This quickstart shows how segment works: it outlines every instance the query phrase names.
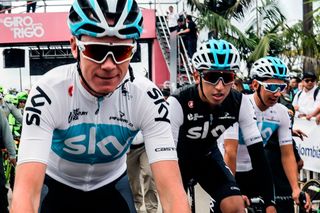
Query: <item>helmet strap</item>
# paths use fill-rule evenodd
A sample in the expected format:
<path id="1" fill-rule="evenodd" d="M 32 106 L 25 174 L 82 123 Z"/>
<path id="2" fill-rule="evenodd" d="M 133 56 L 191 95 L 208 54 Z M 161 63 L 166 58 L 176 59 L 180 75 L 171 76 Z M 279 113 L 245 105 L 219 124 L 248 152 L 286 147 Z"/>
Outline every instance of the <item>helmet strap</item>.
<path id="1" fill-rule="evenodd" d="M 200 77 L 200 89 L 202 94 L 204 98 L 208 100 L 208 99 L 205 95 L 203 89 L 203 83 L 201 75 Z"/>
<path id="2" fill-rule="evenodd" d="M 259 99 L 263 106 L 267 107 L 267 106 L 262 99 L 261 94 L 261 85 L 259 84 L 257 91 L 257 95 Z"/>
<path id="3" fill-rule="evenodd" d="M 98 94 L 97 98 L 98 97 L 105 96 L 109 94 L 107 92 L 106 94 L 102 93 L 96 92 L 88 83 L 85 79 L 82 73 L 80 66 L 80 51 L 78 47 L 77 48 L 78 55 L 77 60 L 77 70 L 79 74 L 79 75 L 86 86 L 90 91 L 96 93 L 94 94 Z"/>

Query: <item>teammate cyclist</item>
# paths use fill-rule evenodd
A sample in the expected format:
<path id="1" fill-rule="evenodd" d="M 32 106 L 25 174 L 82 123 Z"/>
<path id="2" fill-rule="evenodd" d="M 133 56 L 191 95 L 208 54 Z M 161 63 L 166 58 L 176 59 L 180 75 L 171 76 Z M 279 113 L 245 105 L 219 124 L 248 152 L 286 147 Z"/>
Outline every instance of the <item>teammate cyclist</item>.
<path id="1" fill-rule="evenodd" d="M 163 210 L 170 213 L 190 212 L 187 197 L 182 185 L 173 138 L 168 117 L 168 106 L 158 88 L 150 81 L 144 77 L 134 76 L 129 64 L 137 45 L 136 41 L 142 33 L 142 14 L 135 0 L 76 0 L 71 7 L 68 19 L 68 25 L 73 35 L 70 40 L 72 53 L 77 60 L 77 64 L 65 65 L 51 70 L 32 88 L 26 104 L 19 156 L 11 212 L 38 212 L 40 195 L 44 182 L 47 193 L 41 197 L 41 212 L 135 212 L 133 201 L 126 173 L 126 153 L 135 135 L 141 128 L 145 141 L 146 149 L 159 195 Z"/>
<path id="2" fill-rule="evenodd" d="M 286 89 L 286 82 L 288 78 L 288 70 L 283 61 L 278 58 L 269 56 L 260 59 L 255 62 L 251 70 L 251 76 L 253 80 L 253 87 L 256 93 L 248 96 L 254 107 L 257 118 L 257 123 L 262 135 L 265 149 L 271 168 L 275 185 L 276 201 L 277 213 L 294 213 L 294 205 L 293 200 L 299 205 L 299 195 L 301 191 L 298 185 L 298 171 L 292 143 L 291 123 L 287 109 L 284 105 L 277 103 L 282 91 Z M 237 181 L 244 191 L 251 193 L 255 192 L 255 186 L 265 183 L 255 176 L 255 170 L 247 170 L 244 168 L 250 168 L 250 159 L 243 142 L 242 134 L 240 129 L 239 147 L 237 161 L 237 169 L 243 172 L 236 174 Z M 237 131 L 237 129 L 228 129 L 225 139 L 228 139 L 229 134 L 232 135 L 232 131 Z M 310 201 L 307 195 L 307 202 L 305 206 L 306 210 L 310 208 Z"/>
<path id="3" fill-rule="evenodd" d="M 254 157 L 253 167 L 259 171 L 260 177 L 264 182 L 265 199 L 269 212 L 274 212 L 272 179 L 263 150 L 262 138 L 256 124 L 253 108 L 248 99 L 240 93 L 231 89 L 235 76 L 235 72 L 239 70 L 240 62 L 240 57 L 237 49 L 230 43 L 226 41 L 213 39 L 202 44 L 197 50 L 192 59 L 195 69 L 194 73 L 196 84 L 181 88 L 174 93 L 168 100 L 170 108 L 170 118 L 174 139 L 177 144 L 177 149 L 181 173 L 185 189 L 187 189 L 189 181 L 192 179 L 199 183 L 204 190 L 213 198 L 214 212 L 244 212 L 244 203 L 240 191 L 230 170 L 226 167 L 216 141 L 225 130 L 236 122 L 240 122 L 240 128 L 244 133 L 250 154 Z"/>

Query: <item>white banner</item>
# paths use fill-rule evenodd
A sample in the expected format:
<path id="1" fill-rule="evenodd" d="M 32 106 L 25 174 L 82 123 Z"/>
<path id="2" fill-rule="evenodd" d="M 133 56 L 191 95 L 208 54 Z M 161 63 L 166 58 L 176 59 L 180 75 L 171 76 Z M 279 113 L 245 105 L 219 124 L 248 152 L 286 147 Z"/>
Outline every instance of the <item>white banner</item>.
<path id="1" fill-rule="evenodd" d="M 305 169 L 320 173 L 320 125 L 316 125 L 315 121 L 313 120 L 309 121 L 305 119 L 303 119 L 295 118 L 294 123 L 294 129 L 299 129 L 303 131 L 304 133 L 308 135 L 307 139 L 306 136 L 302 142 L 300 138 L 294 136 L 299 153 L 301 157 L 304 161 L 304 169 Z"/>

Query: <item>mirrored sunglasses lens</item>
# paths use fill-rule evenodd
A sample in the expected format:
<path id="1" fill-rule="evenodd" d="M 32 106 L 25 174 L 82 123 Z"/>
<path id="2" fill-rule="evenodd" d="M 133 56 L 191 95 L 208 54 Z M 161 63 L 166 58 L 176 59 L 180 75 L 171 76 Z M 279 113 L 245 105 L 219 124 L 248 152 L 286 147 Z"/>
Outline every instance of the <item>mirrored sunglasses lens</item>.
<path id="1" fill-rule="evenodd" d="M 122 45 L 114 46 L 95 44 L 91 44 L 89 45 L 85 45 L 85 49 L 83 52 L 84 55 L 96 61 L 102 61 L 109 52 L 112 52 L 117 63 L 125 60 L 131 57 L 133 48 L 131 45 Z"/>
<path id="2" fill-rule="evenodd" d="M 216 84 L 219 79 L 220 79 L 220 75 L 216 73 L 210 72 L 204 72 L 203 75 L 202 74 L 204 80 L 213 84 Z"/>
<path id="3" fill-rule="evenodd" d="M 131 57 L 133 53 L 133 47 L 128 45 L 122 45 L 120 46 L 116 46 L 112 47 L 112 51 L 117 62 L 120 62 L 125 60 Z"/>
<path id="4" fill-rule="evenodd" d="M 223 77 L 224 83 L 226 84 L 230 83 L 234 81 L 235 74 L 233 73 L 224 73 L 222 77 Z"/>
<path id="5" fill-rule="evenodd" d="M 109 46 L 96 44 L 92 44 L 88 45 L 85 45 L 85 50 L 83 52 L 84 55 L 94 60 L 99 61 L 103 60 L 105 56 L 110 50 Z"/>
<path id="6" fill-rule="evenodd" d="M 224 84 L 228 84 L 234 81 L 234 78 L 235 74 L 230 72 L 221 72 L 207 71 L 209 72 L 204 72 L 203 75 L 204 80 L 205 80 L 211 83 L 216 84 L 219 79 L 222 78 L 224 83 Z"/>
<path id="7" fill-rule="evenodd" d="M 267 84 L 266 87 L 266 89 L 274 93 L 278 91 L 282 92 L 286 87 L 286 85 L 284 84 Z"/>

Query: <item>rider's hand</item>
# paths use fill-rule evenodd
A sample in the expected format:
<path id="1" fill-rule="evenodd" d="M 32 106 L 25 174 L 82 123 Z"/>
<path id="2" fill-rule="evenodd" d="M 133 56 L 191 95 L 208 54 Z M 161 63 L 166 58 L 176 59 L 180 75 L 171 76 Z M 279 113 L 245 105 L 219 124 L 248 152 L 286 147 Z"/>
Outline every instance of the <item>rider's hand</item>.
<path id="1" fill-rule="evenodd" d="M 312 208 L 311 201 L 309 194 L 305 192 L 306 198 L 306 203 L 304 207 L 307 213 L 308 212 L 312 209 L 310 208 Z"/>
<path id="2" fill-rule="evenodd" d="M 275 206 L 271 205 L 272 206 L 268 206 L 266 209 L 266 213 L 276 213 L 277 212 Z"/>
<path id="3" fill-rule="evenodd" d="M 302 130 L 298 129 L 293 129 L 292 132 L 292 136 L 295 136 L 299 137 L 303 142 L 304 137 L 308 137 L 307 134 L 305 134 Z"/>
<path id="4" fill-rule="evenodd" d="M 320 114 L 316 116 L 316 124 L 319 125 L 320 123 Z"/>
<path id="5" fill-rule="evenodd" d="M 298 115 L 298 118 L 306 117 L 306 114 L 302 113 Z"/>
<path id="6" fill-rule="evenodd" d="M 309 212 L 312 206 L 311 207 L 311 202 L 309 194 L 305 192 L 301 192 L 304 193 L 305 193 L 305 197 L 306 201 L 305 199 L 306 202 L 304 206 L 305 211 L 308 212 Z M 301 190 L 296 190 L 292 193 L 292 197 L 297 205 L 300 205 L 299 197 Z"/>
<path id="7" fill-rule="evenodd" d="M 301 158 L 297 163 L 298 172 L 300 172 L 300 171 L 303 167 L 304 166 L 304 162 Z"/>
<path id="8" fill-rule="evenodd" d="M 312 115 L 308 114 L 307 116 L 306 114 L 306 119 L 309 120 L 313 117 Z"/>
<path id="9" fill-rule="evenodd" d="M 244 200 L 245 207 L 246 207 L 250 206 L 250 202 L 249 198 L 245 195 L 242 195 L 242 199 Z"/>

